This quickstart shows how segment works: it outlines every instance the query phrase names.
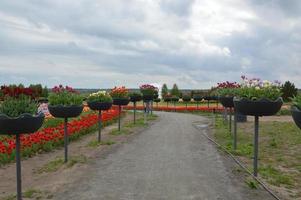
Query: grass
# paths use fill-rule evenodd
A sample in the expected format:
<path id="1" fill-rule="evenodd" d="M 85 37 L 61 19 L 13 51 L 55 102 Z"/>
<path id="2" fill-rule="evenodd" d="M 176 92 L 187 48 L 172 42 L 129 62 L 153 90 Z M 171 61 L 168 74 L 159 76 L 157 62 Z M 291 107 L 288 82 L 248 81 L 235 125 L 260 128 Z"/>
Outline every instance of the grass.
<path id="1" fill-rule="evenodd" d="M 115 144 L 115 142 L 110 140 L 106 141 L 103 141 L 99 142 L 96 140 L 89 142 L 87 146 L 93 148 L 100 147 L 98 146 L 105 145 L 111 145 Z"/>
<path id="2" fill-rule="evenodd" d="M 62 168 L 70 168 L 74 166 L 75 164 L 82 163 L 82 164 L 87 162 L 87 158 L 83 155 L 78 155 L 80 156 L 73 156 L 69 157 L 68 162 L 66 163 L 64 163 L 64 159 L 62 158 L 56 158 L 56 159 L 51 161 L 47 163 L 36 171 L 36 173 L 40 174 L 43 173 L 51 173 L 56 171 Z"/>
<path id="3" fill-rule="evenodd" d="M 263 178 L 269 184 L 283 189 L 292 194 L 301 194 L 301 156 L 299 152 L 301 148 L 301 131 L 297 128 L 293 122 L 274 122 L 276 121 L 266 122 L 261 121 L 259 129 L 259 176 Z M 217 142 L 224 146 L 228 150 L 240 158 L 248 168 L 252 171 L 252 167 L 253 159 L 252 161 L 253 149 L 253 135 L 254 127 L 253 122 L 242 123 L 238 123 L 238 147 L 236 151 L 232 147 L 233 139 L 228 129 L 228 123 L 224 124 L 222 118 L 217 118 L 215 121 L 215 129 L 214 136 Z M 252 182 L 246 181 L 247 185 L 252 188 L 254 187 Z"/>
<path id="4" fill-rule="evenodd" d="M 30 189 L 26 190 L 26 191 L 22 193 L 22 197 L 28 199 L 42 200 L 43 199 L 52 199 L 53 197 L 53 195 L 46 191 L 42 191 L 37 189 Z M 3 198 L 3 200 L 14 200 L 16 199 L 16 195 L 14 194 Z"/>
<path id="5" fill-rule="evenodd" d="M 112 130 L 109 134 L 117 136 L 120 135 L 124 134 L 128 134 L 132 133 L 132 129 L 134 128 L 141 127 L 146 127 L 148 121 L 153 121 L 157 119 L 158 117 L 159 116 L 152 114 L 154 115 L 148 115 L 146 119 L 146 123 L 144 123 L 144 117 L 138 118 L 136 119 L 136 123 L 135 123 L 132 121 L 127 123 L 123 125 L 122 126 L 120 132 L 117 128 Z"/>

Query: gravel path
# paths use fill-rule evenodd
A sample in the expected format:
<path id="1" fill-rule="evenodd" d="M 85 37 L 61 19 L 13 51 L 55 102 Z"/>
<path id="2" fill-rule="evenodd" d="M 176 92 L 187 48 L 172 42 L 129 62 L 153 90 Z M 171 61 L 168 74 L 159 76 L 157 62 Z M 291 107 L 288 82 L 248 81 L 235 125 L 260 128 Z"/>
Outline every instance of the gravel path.
<path id="1" fill-rule="evenodd" d="M 125 200 L 129 199 L 142 200 L 162 200 L 166 199 L 175 200 L 222 200 L 255 199 L 271 199 L 265 192 L 260 189 L 256 190 L 249 189 L 243 181 L 232 173 L 233 167 L 232 163 L 219 153 L 216 149 L 197 129 L 192 126 L 193 121 L 202 124 L 206 124 L 207 120 L 202 117 L 194 115 L 173 113 L 157 113 L 161 120 L 151 127 L 135 137 L 130 141 L 122 145 L 112 153 L 108 154 L 105 158 L 96 161 L 79 181 L 73 184 L 66 186 L 64 191 L 54 196 L 61 200 L 65 199 L 106 200 Z"/>

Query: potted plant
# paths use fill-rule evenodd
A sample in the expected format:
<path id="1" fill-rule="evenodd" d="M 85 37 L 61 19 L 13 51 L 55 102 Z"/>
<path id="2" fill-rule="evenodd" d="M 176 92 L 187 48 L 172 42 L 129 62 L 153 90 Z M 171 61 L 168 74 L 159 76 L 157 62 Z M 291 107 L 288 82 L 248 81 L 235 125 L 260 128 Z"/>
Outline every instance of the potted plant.
<path id="1" fill-rule="evenodd" d="M 197 104 L 197 110 L 199 107 L 199 102 L 202 101 L 203 97 L 199 94 L 195 94 L 193 95 L 193 99 Z"/>
<path id="2" fill-rule="evenodd" d="M 113 103 L 114 105 L 123 106 L 128 105 L 130 99 L 129 98 L 129 94 L 128 89 L 127 89 L 123 86 L 119 87 L 115 87 L 111 90 L 110 94 L 113 99 Z"/>
<path id="3" fill-rule="evenodd" d="M 156 104 L 157 109 L 158 107 L 158 103 L 162 102 L 161 101 L 161 99 L 159 98 L 155 98 L 154 101 Z"/>
<path id="4" fill-rule="evenodd" d="M 119 109 L 118 127 L 119 132 L 121 129 L 121 106 L 129 105 L 128 104 L 130 100 L 129 98 L 129 94 L 128 89 L 127 89 L 123 86 L 120 87 L 115 87 L 111 90 L 110 94 L 113 99 L 113 103 L 114 105 L 118 105 Z"/>
<path id="5" fill-rule="evenodd" d="M 145 85 L 141 85 L 140 88 L 141 94 L 142 92 L 143 100 L 146 102 L 151 101 L 153 100 L 156 93 L 157 89 L 155 86 L 148 84 L 143 84 Z"/>
<path id="6" fill-rule="evenodd" d="M 292 116 L 296 125 L 301 129 L 301 96 L 300 94 L 298 95 L 293 98 L 292 97 L 292 102 L 293 104 L 291 108 L 292 114 Z"/>
<path id="7" fill-rule="evenodd" d="M 48 97 L 49 103 L 48 108 L 50 113 L 53 117 L 60 118 L 64 118 L 64 138 L 65 160 L 65 164 L 68 160 L 68 142 L 69 144 L 68 137 L 67 127 L 68 123 L 68 118 L 71 118 L 76 117 L 80 115 L 83 109 L 83 107 L 82 102 L 83 98 L 77 91 L 72 88 L 67 86 L 65 88 L 61 85 L 54 87 Z"/>
<path id="8" fill-rule="evenodd" d="M 187 94 L 184 94 L 182 98 L 183 102 L 185 102 L 186 106 L 186 110 L 187 108 L 188 101 L 189 103 L 191 100 L 191 96 Z"/>
<path id="9" fill-rule="evenodd" d="M 233 108 L 234 106 L 233 100 L 234 96 L 236 96 L 238 92 L 238 88 L 240 88 L 240 86 L 238 83 L 234 82 L 233 82 L 225 81 L 227 82 L 218 83 L 217 89 L 217 93 L 219 97 L 219 99 L 222 105 L 227 108 Z"/>
<path id="10" fill-rule="evenodd" d="M 171 102 L 172 95 L 169 93 L 167 94 L 163 97 L 164 102 L 168 103 L 167 104 L 167 108 L 169 104 L 169 102 Z"/>
<path id="11" fill-rule="evenodd" d="M 235 108 L 241 113 L 246 115 L 257 116 L 268 116 L 276 114 L 280 109 L 283 103 L 281 95 L 281 87 L 278 81 L 273 82 L 267 81 L 262 81 L 256 78 L 250 80 L 244 76 L 242 76 L 242 83 L 234 100 Z"/>
<path id="12" fill-rule="evenodd" d="M 133 101 L 134 109 L 134 125 L 136 122 L 136 106 L 137 102 L 141 101 L 142 99 L 142 94 L 139 92 L 133 92 L 129 94 L 130 100 L 132 103 Z"/>
<path id="13" fill-rule="evenodd" d="M 179 100 L 179 97 L 175 95 L 174 94 L 171 98 L 171 100 L 174 104 L 174 108 L 176 112 L 176 104 Z"/>
<path id="14" fill-rule="evenodd" d="M 102 141 L 101 140 L 101 111 L 104 110 L 109 110 L 112 106 L 112 97 L 105 91 L 98 91 L 98 92 L 90 94 L 87 98 L 87 103 L 90 109 L 95 110 L 93 111 L 98 111 L 98 122 L 99 126 L 98 137 L 98 142 Z"/>
<path id="15" fill-rule="evenodd" d="M 276 114 L 280 110 L 283 103 L 281 96 L 282 95 L 281 90 L 281 86 L 279 81 L 272 82 L 268 81 L 262 81 L 257 78 L 249 79 L 242 75 L 242 83 L 237 95 L 234 99 L 234 105 L 236 110 L 241 113 L 247 115 L 255 116 L 254 141 L 254 160 L 253 164 L 254 172 L 254 176 L 257 176 L 258 166 L 258 146 L 259 124 L 259 116 L 268 116 Z"/>
<path id="16" fill-rule="evenodd" d="M 21 169 L 20 149 L 21 145 L 20 140 L 21 134 L 29 134 L 34 132 L 38 130 L 42 126 L 44 119 L 44 113 L 37 113 L 38 108 L 36 103 L 33 98 L 30 88 L 25 88 L 16 87 L 13 93 L 6 93 L 3 96 L 3 101 L 0 105 L 0 134 L 15 135 L 16 143 L 15 152 L 16 162 L 17 192 L 17 199 L 20 200 L 22 199 Z"/>

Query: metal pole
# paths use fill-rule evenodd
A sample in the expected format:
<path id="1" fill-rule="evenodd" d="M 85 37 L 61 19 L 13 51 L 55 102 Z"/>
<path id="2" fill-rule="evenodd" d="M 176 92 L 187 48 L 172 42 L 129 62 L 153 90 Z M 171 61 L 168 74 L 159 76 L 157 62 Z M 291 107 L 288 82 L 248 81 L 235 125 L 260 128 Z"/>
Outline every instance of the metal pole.
<path id="1" fill-rule="evenodd" d="M 174 111 L 176 112 L 176 101 L 174 101 L 174 108 L 175 110 Z"/>
<path id="2" fill-rule="evenodd" d="M 119 114 L 118 125 L 118 129 L 120 132 L 121 128 L 121 105 L 119 105 Z"/>
<path id="3" fill-rule="evenodd" d="M 146 124 L 146 111 L 147 113 L 146 109 L 147 110 L 146 106 L 146 102 L 144 102 L 144 124 Z"/>
<path id="4" fill-rule="evenodd" d="M 98 138 L 98 142 L 101 142 L 101 129 L 102 125 L 101 118 L 101 110 L 99 110 L 99 114 L 98 118 L 99 126 Z"/>
<path id="5" fill-rule="evenodd" d="M 136 124 L 136 100 L 134 103 L 134 124 Z"/>
<path id="6" fill-rule="evenodd" d="M 253 172 L 255 177 L 257 177 L 258 169 L 258 141 L 259 125 L 259 117 L 257 116 L 255 116 L 255 124 L 254 139 L 254 159 L 253 166 L 254 170 Z"/>
<path id="7" fill-rule="evenodd" d="M 231 134 L 232 132 L 232 108 L 230 108 L 229 121 L 229 128 Z"/>
<path id="8" fill-rule="evenodd" d="M 151 116 L 153 113 L 153 101 L 151 101 L 151 106 L 150 104 L 151 108 L 150 107 L 151 110 Z"/>
<path id="9" fill-rule="evenodd" d="M 208 109 L 209 107 L 209 105 L 210 101 L 208 99 L 207 104 Z"/>
<path id="10" fill-rule="evenodd" d="M 18 134 L 16 134 L 16 170 L 17 186 L 17 200 L 21 200 L 22 198 L 22 191 L 21 174 L 21 167 L 20 150 L 20 135 Z"/>
<path id="11" fill-rule="evenodd" d="M 237 148 L 237 113 L 235 108 L 234 110 L 234 141 L 233 146 L 235 151 Z"/>
<path id="12" fill-rule="evenodd" d="M 65 158 L 64 162 L 67 163 L 68 161 L 68 134 L 67 130 L 68 132 L 67 128 L 68 118 L 65 118 L 64 123 L 64 146 L 65 154 Z"/>

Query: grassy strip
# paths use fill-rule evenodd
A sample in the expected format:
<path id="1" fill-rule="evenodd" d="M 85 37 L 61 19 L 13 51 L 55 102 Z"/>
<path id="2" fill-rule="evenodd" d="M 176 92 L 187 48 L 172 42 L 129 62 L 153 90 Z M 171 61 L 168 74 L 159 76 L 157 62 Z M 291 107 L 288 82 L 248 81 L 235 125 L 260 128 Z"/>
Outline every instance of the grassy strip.
<path id="1" fill-rule="evenodd" d="M 300 130 L 291 122 L 260 122 L 259 141 L 259 175 L 268 183 L 274 187 L 284 190 L 292 198 L 300 197 L 301 193 L 301 157 L 298 150 L 301 148 L 301 137 Z M 238 157 L 247 165 L 250 170 L 252 170 L 253 140 L 253 122 L 241 123 L 238 124 L 238 147 L 236 151 L 232 147 L 233 139 L 228 129 L 228 123 L 225 124 L 221 118 L 217 118 L 215 121 L 215 131 L 214 136 L 217 142 L 224 146 L 228 150 Z M 256 187 L 250 182 L 246 183 L 251 187 Z"/>
<path id="2" fill-rule="evenodd" d="M 148 115 L 146 119 L 146 123 L 144 123 L 144 119 L 143 117 L 138 119 L 136 119 L 136 123 L 134 125 L 134 122 L 131 122 L 124 124 L 120 131 L 116 128 L 111 131 L 110 134 L 115 136 L 125 134 L 131 134 L 133 132 L 132 128 L 139 127 L 146 127 L 147 125 L 147 121 L 153 121 L 157 119 L 158 117 L 159 116 L 152 114 L 154 115 Z"/>
<path id="3" fill-rule="evenodd" d="M 81 163 L 82 164 L 87 162 L 87 160 L 86 156 L 82 155 L 78 155 L 80 156 L 70 156 L 67 163 L 64 163 L 64 159 L 62 158 L 56 158 L 56 159 L 51 161 L 47 163 L 43 166 L 37 170 L 36 169 L 35 173 L 40 174 L 45 173 L 49 173 L 54 172 L 62 168 L 70 168 L 77 164 Z"/>
<path id="4" fill-rule="evenodd" d="M 88 147 L 94 148 L 98 147 L 102 145 L 111 145 L 115 144 L 115 142 L 110 140 L 106 141 L 97 142 L 99 141 L 95 140 L 92 140 L 94 141 L 89 142 L 87 146 Z"/>
<path id="5" fill-rule="evenodd" d="M 30 189 L 26 190 L 26 191 L 22 193 L 22 197 L 28 199 L 33 199 L 37 200 L 44 199 L 52 199 L 53 197 L 53 195 L 46 191 L 43 191 L 35 189 Z M 3 198 L 3 200 L 14 200 L 16 199 L 16 195 L 10 195 L 8 196 Z"/>

